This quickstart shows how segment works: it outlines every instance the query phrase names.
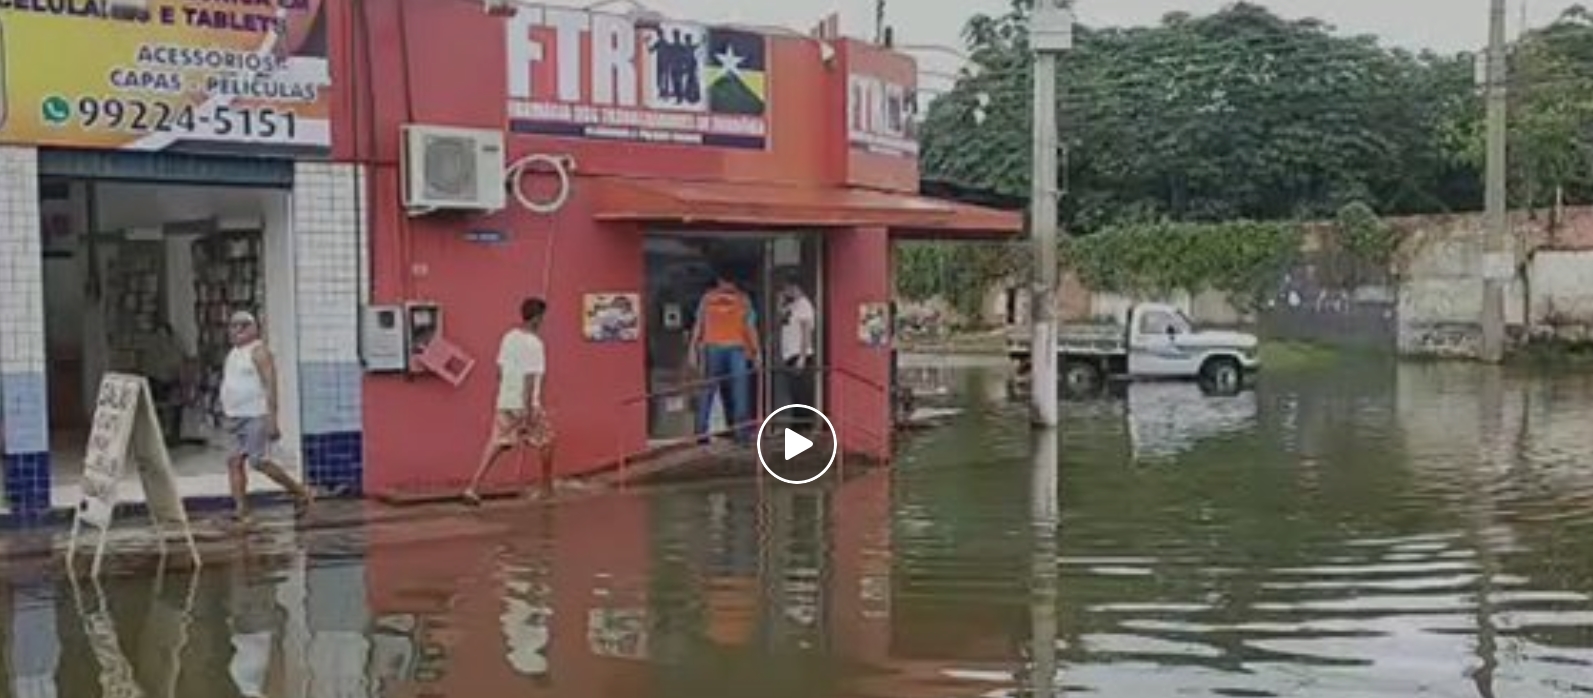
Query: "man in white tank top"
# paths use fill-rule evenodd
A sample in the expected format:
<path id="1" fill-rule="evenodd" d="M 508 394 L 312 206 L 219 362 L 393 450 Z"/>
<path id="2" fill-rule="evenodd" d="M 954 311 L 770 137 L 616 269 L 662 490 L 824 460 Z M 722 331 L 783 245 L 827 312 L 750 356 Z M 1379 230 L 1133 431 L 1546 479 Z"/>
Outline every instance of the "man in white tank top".
<path id="1" fill-rule="evenodd" d="M 228 460 L 230 486 L 239 523 L 247 522 L 249 514 L 247 495 L 247 468 L 255 469 L 293 494 L 298 502 L 297 512 L 302 515 L 315 500 L 310 490 L 295 480 L 277 463 L 270 459 L 270 446 L 281 437 L 278 416 L 278 398 L 274 358 L 261 337 L 258 320 L 248 311 L 237 311 L 228 322 L 234 347 L 225 359 L 219 401 L 227 430 L 231 437 L 231 448 Z"/>

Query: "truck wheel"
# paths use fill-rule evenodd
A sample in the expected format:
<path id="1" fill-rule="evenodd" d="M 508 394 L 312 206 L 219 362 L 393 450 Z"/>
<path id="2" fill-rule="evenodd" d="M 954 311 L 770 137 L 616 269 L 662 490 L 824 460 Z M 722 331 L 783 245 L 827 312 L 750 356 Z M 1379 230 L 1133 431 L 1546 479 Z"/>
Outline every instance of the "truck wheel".
<path id="1" fill-rule="evenodd" d="M 1207 360 L 1202 366 L 1200 372 L 1200 379 L 1207 387 L 1217 394 L 1228 395 L 1237 393 L 1242 388 L 1242 370 L 1238 362 L 1230 357 L 1218 357 Z"/>
<path id="2" fill-rule="evenodd" d="M 1063 365 L 1060 378 L 1061 386 L 1065 395 L 1071 397 L 1082 397 L 1094 395 L 1098 392 L 1104 381 L 1104 377 L 1099 366 L 1092 363 L 1081 361 L 1070 361 Z"/>

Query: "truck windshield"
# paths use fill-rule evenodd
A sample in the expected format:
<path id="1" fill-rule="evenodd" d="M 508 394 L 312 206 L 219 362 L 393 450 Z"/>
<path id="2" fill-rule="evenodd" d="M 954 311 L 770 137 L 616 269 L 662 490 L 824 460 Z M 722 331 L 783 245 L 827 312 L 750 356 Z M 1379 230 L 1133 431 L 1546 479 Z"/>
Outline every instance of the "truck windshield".
<path id="1" fill-rule="evenodd" d="M 1183 334 L 1189 334 L 1194 332 L 1195 328 L 1195 323 L 1181 310 L 1176 310 L 1173 325 L 1178 333 Z"/>

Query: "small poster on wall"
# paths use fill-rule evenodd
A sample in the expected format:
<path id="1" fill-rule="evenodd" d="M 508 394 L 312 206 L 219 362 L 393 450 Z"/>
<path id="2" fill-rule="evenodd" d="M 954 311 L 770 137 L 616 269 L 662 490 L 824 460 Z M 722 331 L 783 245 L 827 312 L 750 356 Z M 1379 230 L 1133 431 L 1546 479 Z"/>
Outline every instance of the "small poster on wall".
<path id="1" fill-rule="evenodd" d="M 634 342 L 640 339 L 640 325 L 638 317 L 639 295 L 634 293 L 597 293 L 584 295 L 583 311 L 584 335 L 588 341 L 604 343 L 617 342 Z"/>
<path id="2" fill-rule="evenodd" d="M 860 305 L 858 325 L 858 337 L 860 342 L 869 347 L 884 347 L 890 342 L 890 328 L 888 304 L 879 302 L 869 302 Z"/>

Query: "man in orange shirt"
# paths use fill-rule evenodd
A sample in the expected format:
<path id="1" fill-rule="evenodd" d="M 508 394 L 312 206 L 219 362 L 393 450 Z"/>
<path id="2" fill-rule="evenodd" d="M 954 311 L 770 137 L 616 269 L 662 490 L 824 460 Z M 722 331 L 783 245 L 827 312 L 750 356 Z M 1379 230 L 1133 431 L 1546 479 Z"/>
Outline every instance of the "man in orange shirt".
<path id="1" fill-rule="evenodd" d="M 692 334 L 690 360 L 701 369 L 708 382 L 701 399 L 697 417 L 697 434 L 708 435 L 714 395 L 721 395 L 727 423 L 740 443 L 750 443 L 754 429 L 750 423 L 750 371 L 757 368 L 761 351 L 756 329 L 757 317 L 750 298 L 737 287 L 726 271 L 716 272 L 716 285 L 707 291 L 700 301 Z"/>

